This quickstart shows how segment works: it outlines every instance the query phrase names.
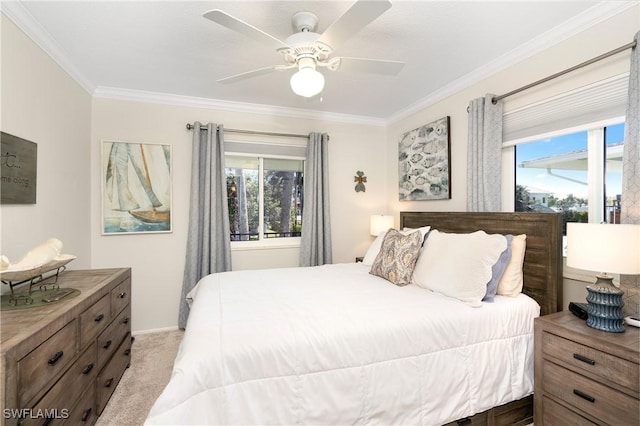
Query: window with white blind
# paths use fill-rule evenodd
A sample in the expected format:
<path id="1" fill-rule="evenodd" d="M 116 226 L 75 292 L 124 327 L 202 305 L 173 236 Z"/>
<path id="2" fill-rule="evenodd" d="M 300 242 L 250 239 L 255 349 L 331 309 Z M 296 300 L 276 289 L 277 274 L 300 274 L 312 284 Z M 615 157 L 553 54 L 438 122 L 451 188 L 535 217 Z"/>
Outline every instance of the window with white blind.
<path id="1" fill-rule="evenodd" d="M 628 74 L 607 79 L 504 114 L 503 175 L 503 206 L 513 206 L 514 211 L 562 211 L 564 225 L 570 221 L 587 222 L 619 222 L 622 154 L 624 141 L 624 115 L 626 103 L 628 79 Z"/>
<path id="2" fill-rule="evenodd" d="M 225 143 L 225 163 L 231 240 L 234 247 L 239 244 L 244 247 L 251 246 L 261 247 L 267 245 L 298 245 L 302 227 L 304 158 L 307 143 L 288 143 L 245 142 L 229 141 Z"/>

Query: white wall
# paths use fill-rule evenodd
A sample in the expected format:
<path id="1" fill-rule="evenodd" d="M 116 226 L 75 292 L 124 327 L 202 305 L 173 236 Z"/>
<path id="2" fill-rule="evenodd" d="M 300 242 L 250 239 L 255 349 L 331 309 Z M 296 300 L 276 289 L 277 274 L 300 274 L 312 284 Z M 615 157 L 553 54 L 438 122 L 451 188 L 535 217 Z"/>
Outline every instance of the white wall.
<path id="1" fill-rule="evenodd" d="M 331 122 L 260 114 L 254 114 L 110 99 L 93 99 L 91 150 L 91 177 L 92 196 L 91 205 L 92 267 L 131 266 L 133 275 L 133 331 L 175 326 L 177 322 L 178 304 L 181 290 L 188 222 L 192 132 L 185 129 L 185 123 L 194 121 L 222 123 L 229 128 L 305 134 L 311 131 L 327 132 L 330 136 L 330 175 L 333 252 L 333 262 L 352 262 L 356 256 L 363 255 L 370 240 L 368 233 L 369 215 L 384 212 L 384 201 L 387 197 L 385 177 L 387 159 L 384 154 L 386 135 L 382 126 Z M 172 215 L 173 233 L 167 234 L 101 235 L 100 211 L 101 199 L 100 147 L 103 140 L 110 140 L 170 144 L 172 148 L 172 166 L 173 198 Z M 233 269 L 298 266 L 298 249 L 284 249 L 233 251 Z M 357 170 L 363 170 L 368 177 L 367 192 L 355 193 L 353 178 Z M 228 133 L 227 137 L 237 139 L 242 137 Z"/>
<path id="2" fill-rule="evenodd" d="M 63 252 L 76 255 L 77 259 L 68 265 L 71 269 L 87 268 L 91 266 L 90 227 L 89 209 L 91 188 L 88 180 L 90 163 L 91 96 L 86 92 L 4 15 L 1 15 L 1 58 L 2 62 L 1 95 L 1 131 L 37 143 L 37 197 L 35 205 L 0 205 L 1 226 L 0 239 L 0 251 L 12 261 L 19 260 L 29 249 L 54 236 L 63 242 Z"/>

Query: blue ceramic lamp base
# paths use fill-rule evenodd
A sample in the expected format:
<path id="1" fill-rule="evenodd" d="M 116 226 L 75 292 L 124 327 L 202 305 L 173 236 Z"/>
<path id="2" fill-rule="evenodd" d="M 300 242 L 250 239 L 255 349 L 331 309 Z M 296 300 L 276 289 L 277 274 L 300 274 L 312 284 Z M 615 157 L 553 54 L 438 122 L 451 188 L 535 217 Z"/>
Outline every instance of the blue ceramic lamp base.
<path id="1" fill-rule="evenodd" d="M 608 332 L 624 332 L 624 315 L 622 311 L 624 304 L 622 297 L 624 292 L 613 285 L 612 281 L 613 277 L 606 275 L 597 275 L 597 281 L 592 285 L 587 286 L 588 295 L 587 298 L 588 304 L 587 311 L 588 315 L 587 322 L 587 326 L 600 330 Z"/>

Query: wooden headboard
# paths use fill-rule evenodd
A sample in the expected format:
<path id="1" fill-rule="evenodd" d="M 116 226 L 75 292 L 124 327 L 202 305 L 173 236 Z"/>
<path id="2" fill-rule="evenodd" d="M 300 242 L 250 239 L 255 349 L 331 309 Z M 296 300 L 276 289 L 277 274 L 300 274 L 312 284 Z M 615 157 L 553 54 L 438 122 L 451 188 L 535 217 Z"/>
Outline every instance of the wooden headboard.
<path id="1" fill-rule="evenodd" d="M 536 300 L 541 307 L 541 315 L 562 311 L 562 228 L 561 215 L 557 213 L 447 212 L 400 212 L 400 229 L 405 227 L 414 228 L 428 225 L 435 229 L 445 232 L 460 233 L 466 233 L 482 230 L 488 233 L 512 234 L 513 235 L 526 234 L 526 248 L 523 268 L 524 282 L 523 292 Z"/>

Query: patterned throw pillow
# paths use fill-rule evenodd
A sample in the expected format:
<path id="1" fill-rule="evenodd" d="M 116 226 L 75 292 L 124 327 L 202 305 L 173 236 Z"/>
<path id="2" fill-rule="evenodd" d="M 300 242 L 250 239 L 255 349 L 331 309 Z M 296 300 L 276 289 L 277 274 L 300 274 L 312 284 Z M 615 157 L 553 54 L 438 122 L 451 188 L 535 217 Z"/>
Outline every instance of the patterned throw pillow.
<path id="1" fill-rule="evenodd" d="M 391 229 L 386 234 L 382 243 L 382 246 L 371 267 L 370 274 L 381 277 L 399 286 L 410 284 L 412 275 L 423 241 L 422 233 L 418 231 L 404 235 L 399 231 L 395 229 Z"/>

